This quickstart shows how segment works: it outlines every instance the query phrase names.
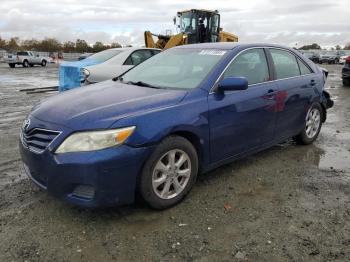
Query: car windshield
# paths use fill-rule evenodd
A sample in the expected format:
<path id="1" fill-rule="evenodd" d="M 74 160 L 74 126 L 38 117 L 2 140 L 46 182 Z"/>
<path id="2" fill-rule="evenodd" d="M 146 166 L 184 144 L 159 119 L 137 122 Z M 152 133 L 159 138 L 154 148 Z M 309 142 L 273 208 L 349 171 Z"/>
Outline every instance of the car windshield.
<path id="1" fill-rule="evenodd" d="M 348 51 L 343 51 L 342 50 L 341 55 L 346 56 L 350 56 L 350 50 L 346 50 Z"/>
<path id="2" fill-rule="evenodd" d="M 181 49 L 171 49 L 163 52 L 145 61 L 122 76 L 120 80 L 126 83 L 136 84 L 141 82 L 143 86 L 176 89 L 191 89 L 195 88 L 200 84 L 219 61 L 226 54 L 226 50 L 179 48 Z"/>
<path id="3" fill-rule="evenodd" d="M 120 50 L 110 49 L 111 50 L 107 50 L 100 52 L 99 52 L 86 58 L 86 59 L 99 61 L 100 62 L 104 62 L 121 53 L 124 50 Z"/>

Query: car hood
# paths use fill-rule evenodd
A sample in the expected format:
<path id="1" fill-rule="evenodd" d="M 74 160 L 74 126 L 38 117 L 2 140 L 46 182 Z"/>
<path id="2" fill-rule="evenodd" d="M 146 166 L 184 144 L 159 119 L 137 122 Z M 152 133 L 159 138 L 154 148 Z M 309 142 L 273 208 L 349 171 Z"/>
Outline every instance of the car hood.
<path id="1" fill-rule="evenodd" d="M 44 101 L 34 108 L 30 115 L 40 120 L 67 127 L 76 130 L 81 130 L 99 128 L 108 128 L 119 119 L 175 105 L 183 99 L 187 92 L 182 90 L 177 90 L 157 89 L 124 84 L 112 80 L 108 80 L 100 83 L 72 90 L 59 94 Z"/>

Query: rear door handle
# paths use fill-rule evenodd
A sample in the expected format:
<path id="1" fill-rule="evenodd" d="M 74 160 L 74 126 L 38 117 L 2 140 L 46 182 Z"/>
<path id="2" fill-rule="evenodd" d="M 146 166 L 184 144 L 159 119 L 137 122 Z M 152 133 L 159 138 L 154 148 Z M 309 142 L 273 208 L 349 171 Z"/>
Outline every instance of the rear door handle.
<path id="1" fill-rule="evenodd" d="M 316 82 L 313 78 L 310 82 L 311 87 L 312 86 L 315 86 L 316 84 Z"/>

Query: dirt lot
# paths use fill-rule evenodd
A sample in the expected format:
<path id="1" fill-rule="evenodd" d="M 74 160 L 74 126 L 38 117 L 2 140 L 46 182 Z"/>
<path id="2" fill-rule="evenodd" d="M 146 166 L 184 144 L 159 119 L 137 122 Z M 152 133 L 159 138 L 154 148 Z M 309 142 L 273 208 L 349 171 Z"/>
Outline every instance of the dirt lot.
<path id="1" fill-rule="evenodd" d="M 309 146 L 298 146 L 290 141 L 258 154 L 225 166 L 205 175 L 200 176 L 194 189 L 182 204 L 162 212 L 152 210 L 141 204 L 126 207 L 95 211 L 78 208 L 56 200 L 36 188 L 23 173 L 17 147 L 20 124 L 33 105 L 42 99 L 53 94 L 25 94 L 18 89 L 57 85 L 57 70 L 56 66 L 12 69 L 0 64 L 0 261 L 210 261 L 350 261 L 350 89 L 342 86 L 340 76 L 341 65 L 326 66 L 330 72 L 327 88 L 335 100 L 335 107 L 329 111 L 328 119 L 316 143 Z"/>

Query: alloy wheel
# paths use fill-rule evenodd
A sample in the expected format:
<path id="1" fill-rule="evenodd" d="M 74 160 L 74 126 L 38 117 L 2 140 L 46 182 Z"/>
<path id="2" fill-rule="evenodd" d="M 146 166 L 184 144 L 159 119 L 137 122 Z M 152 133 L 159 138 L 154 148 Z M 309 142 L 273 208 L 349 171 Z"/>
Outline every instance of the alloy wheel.
<path id="1" fill-rule="evenodd" d="M 308 113 L 307 115 L 306 122 L 305 130 L 306 136 L 310 139 L 314 138 L 318 131 L 320 127 L 321 121 L 321 114 L 318 108 L 311 108 Z"/>
<path id="2" fill-rule="evenodd" d="M 152 176 L 152 186 L 154 191 L 159 198 L 164 199 L 170 199 L 174 198 L 180 194 L 185 188 L 189 181 L 191 174 L 191 162 L 190 158 L 187 153 L 178 149 L 174 149 L 176 150 L 171 150 L 164 154 L 158 161 L 154 168 Z"/>

